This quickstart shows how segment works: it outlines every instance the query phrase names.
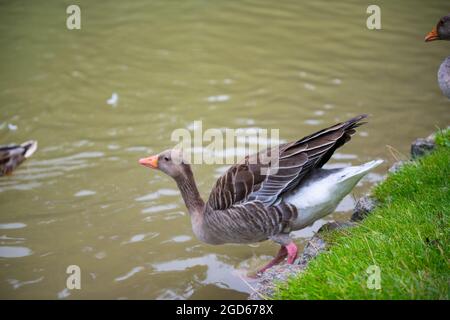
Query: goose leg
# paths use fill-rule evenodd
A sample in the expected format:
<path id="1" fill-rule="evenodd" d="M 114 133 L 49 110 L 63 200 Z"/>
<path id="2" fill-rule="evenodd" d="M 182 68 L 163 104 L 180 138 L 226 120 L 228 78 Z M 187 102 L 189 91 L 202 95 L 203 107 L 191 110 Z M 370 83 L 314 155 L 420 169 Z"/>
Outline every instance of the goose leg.
<path id="1" fill-rule="evenodd" d="M 287 260 L 288 264 L 293 264 L 296 258 L 297 258 L 297 254 L 298 250 L 297 247 L 293 241 L 291 241 L 286 247 L 288 254 L 288 258 Z"/>
<path id="2" fill-rule="evenodd" d="M 289 236 L 289 234 L 280 234 L 270 238 L 270 239 L 279 244 L 286 249 L 287 253 L 287 263 L 292 265 L 297 257 L 297 254 L 298 250 L 296 245 L 295 244 Z"/>
<path id="3" fill-rule="evenodd" d="M 273 259 L 267 264 L 256 273 L 262 273 L 273 266 L 283 261 L 288 254 L 288 251 L 286 247 L 282 245 L 277 254 L 275 258 Z"/>
<path id="4" fill-rule="evenodd" d="M 277 236 L 271 237 L 271 240 L 280 244 L 281 247 L 276 256 L 276 257 L 261 269 L 257 273 L 261 273 L 273 266 L 280 263 L 287 257 L 287 264 L 293 264 L 297 256 L 298 249 L 294 242 L 290 239 L 288 235 L 283 234 Z"/>

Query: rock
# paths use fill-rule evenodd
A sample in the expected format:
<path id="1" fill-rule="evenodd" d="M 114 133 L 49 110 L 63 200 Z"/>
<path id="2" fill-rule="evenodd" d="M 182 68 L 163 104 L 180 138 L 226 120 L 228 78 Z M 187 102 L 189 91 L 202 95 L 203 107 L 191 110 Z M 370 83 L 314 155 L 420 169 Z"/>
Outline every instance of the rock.
<path id="1" fill-rule="evenodd" d="M 423 156 L 428 153 L 435 149 L 435 139 L 434 135 L 432 135 L 428 137 L 424 139 L 425 138 L 419 138 L 414 141 L 411 146 L 411 155 L 413 159 Z"/>
<path id="2" fill-rule="evenodd" d="M 248 298 L 250 300 L 258 300 L 270 298 L 273 296 L 278 282 L 285 282 L 291 277 L 296 275 L 307 267 L 308 263 L 326 248 L 326 242 L 316 233 L 308 242 L 299 258 L 292 264 L 285 264 L 285 263 L 273 266 L 264 272 L 258 279 L 253 291 Z"/>
<path id="3" fill-rule="evenodd" d="M 253 288 L 253 291 L 248 298 L 250 300 L 257 300 L 268 299 L 272 298 L 275 292 L 276 287 L 278 282 L 286 282 L 289 278 L 294 276 L 303 270 L 304 270 L 304 266 L 293 264 L 280 264 L 274 266 L 266 271 L 258 278 L 258 282 L 256 284 Z"/>
<path id="4" fill-rule="evenodd" d="M 351 221 L 342 222 L 338 222 L 334 221 L 336 222 L 330 222 L 323 225 L 318 231 L 318 233 L 324 232 L 325 231 L 329 231 L 346 228 L 351 227 L 355 225 L 355 223 Z"/>
<path id="5" fill-rule="evenodd" d="M 390 172 L 391 174 L 396 172 L 400 170 L 408 161 L 405 161 L 401 160 L 396 162 L 388 169 L 389 174 Z"/>
<path id="6" fill-rule="evenodd" d="M 294 263 L 300 266 L 304 269 L 313 258 L 314 258 L 320 253 L 324 251 L 326 247 L 326 242 L 317 234 L 316 234 L 309 240 L 300 256 Z"/>
<path id="7" fill-rule="evenodd" d="M 351 221 L 361 221 L 375 209 L 377 205 L 377 201 L 371 197 L 369 196 L 364 196 L 357 201 L 353 214 L 352 213 Z"/>

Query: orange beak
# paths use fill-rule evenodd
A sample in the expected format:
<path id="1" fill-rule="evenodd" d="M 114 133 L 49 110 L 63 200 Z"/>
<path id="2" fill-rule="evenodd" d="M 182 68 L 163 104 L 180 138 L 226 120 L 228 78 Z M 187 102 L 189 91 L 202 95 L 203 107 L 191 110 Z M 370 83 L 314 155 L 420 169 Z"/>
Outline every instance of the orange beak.
<path id="1" fill-rule="evenodd" d="M 155 156 L 151 156 L 146 158 L 141 158 L 139 161 L 140 164 L 147 167 L 155 169 L 158 168 L 158 157 L 156 154 Z"/>
<path id="2" fill-rule="evenodd" d="M 436 27 L 434 27 L 431 32 L 428 33 L 425 38 L 425 41 L 428 42 L 432 41 L 437 40 L 439 39 L 439 35 L 438 35 Z"/>

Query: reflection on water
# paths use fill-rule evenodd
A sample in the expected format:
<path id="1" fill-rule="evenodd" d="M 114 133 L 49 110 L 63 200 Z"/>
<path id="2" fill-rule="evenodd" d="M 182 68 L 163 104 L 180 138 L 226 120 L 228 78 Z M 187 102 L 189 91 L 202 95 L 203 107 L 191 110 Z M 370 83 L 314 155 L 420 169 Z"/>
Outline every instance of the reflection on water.
<path id="1" fill-rule="evenodd" d="M 130 271 L 126 274 L 122 276 L 115 278 L 115 281 L 120 282 L 118 281 L 123 281 L 131 277 L 135 274 L 139 272 L 144 270 L 144 267 L 142 267 L 138 266 L 140 267 L 135 267 Z"/>
<path id="2" fill-rule="evenodd" d="M 21 287 L 26 285 L 30 285 L 35 284 L 42 281 L 45 278 L 42 276 L 38 278 L 33 280 L 25 281 L 20 281 L 16 279 L 8 279 L 7 282 L 14 288 L 12 289 L 17 289 Z"/>
<path id="3" fill-rule="evenodd" d="M 96 193 L 95 191 L 89 190 L 81 190 L 74 194 L 75 197 L 82 197 L 86 196 L 95 195 Z"/>
<path id="4" fill-rule="evenodd" d="M 17 229 L 26 227 L 26 224 L 22 223 L 2 223 L 4 224 L 0 224 L 0 229 Z"/>
<path id="5" fill-rule="evenodd" d="M 221 288 L 225 288 L 227 289 L 232 288 L 239 291 L 248 292 L 250 288 L 238 277 L 234 268 L 227 263 L 223 262 L 217 255 L 212 255 L 183 259 L 172 260 L 167 262 L 158 263 L 151 265 L 156 272 L 181 272 L 190 269 L 206 269 L 202 276 L 196 279 L 198 281 L 203 285 L 208 285 L 212 284 Z M 231 277 L 230 275 L 235 275 Z"/>
<path id="6" fill-rule="evenodd" d="M 3 258 L 14 258 L 23 257 L 27 256 L 31 254 L 31 250 L 29 248 L 16 246 L 0 246 L 0 257 Z M 10 239 L 11 238 L 7 239 L 10 240 Z"/>
<path id="7" fill-rule="evenodd" d="M 163 174 L 138 166 L 138 158 L 172 147 L 170 136 L 174 129 L 197 130 L 196 121 L 202 120 L 203 129 L 280 129 L 279 141 L 291 141 L 360 113 L 371 113 L 368 125 L 360 128 L 352 141 L 333 156 L 327 168 L 358 164 L 378 157 L 387 161 L 364 179 L 328 219 L 347 220 L 356 199 L 383 177 L 389 164 L 394 160 L 385 145 L 390 145 L 400 157 L 409 153 L 409 142 L 449 123 L 448 101 L 443 97 L 436 83 L 436 70 L 448 51 L 446 42 L 426 47 L 422 37 L 448 8 L 439 0 L 423 2 L 381 1 L 383 30 L 370 32 L 365 26 L 365 5 L 356 0 L 343 3 L 257 0 L 200 2 L 175 0 L 171 5 L 164 1 L 102 2 L 82 1 L 82 30 L 68 31 L 65 27 L 65 16 L 59 1 L 33 2 L 18 0 L 3 4 L 0 13 L 0 65 L 0 144 L 38 139 L 40 149 L 12 175 L 0 178 L 0 298 L 65 298 L 148 299 L 245 298 L 251 290 L 243 276 L 269 259 L 279 248 L 270 242 L 247 245 L 204 245 L 194 237 L 187 212 L 174 182 Z M 205 199 L 215 179 L 228 168 L 224 165 L 195 165 L 193 169 L 202 195 Z M 67 265 L 79 265 L 82 272 L 82 291 L 65 289 Z M 321 220 L 293 235 L 300 247 L 326 222 Z M 243 156 L 245 149 L 229 147 L 227 154 Z"/>
<path id="8" fill-rule="evenodd" d="M 162 196 L 176 196 L 180 194 L 178 190 L 165 188 L 163 188 L 156 191 L 143 196 L 141 196 L 135 199 L 135 200 L 140 202 L 143 201 L 147 201 L 154 200 L 161 197 Z"/>

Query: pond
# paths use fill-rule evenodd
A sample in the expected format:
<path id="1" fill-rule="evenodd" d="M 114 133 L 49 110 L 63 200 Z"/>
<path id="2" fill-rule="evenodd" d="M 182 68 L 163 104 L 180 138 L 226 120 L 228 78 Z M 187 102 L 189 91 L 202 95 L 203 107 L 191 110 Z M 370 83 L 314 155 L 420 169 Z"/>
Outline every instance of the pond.
<path id="1" fill-rule="evenodd" d="M 204 128 L 248 128 L 279 129 L 282 141 L 291 141 L 361 113 L 370 113 L 369 123 L 360 128 L 350 143 L 338 151 L 328 164 L 331 168 L 382 158 L 386 162 L 366 177 L 329 217 L 293 235 L 300 248 L 325 220 L 346 220 L 350 216 L 355 200 L 385 175 L 390 164 L 408 156 L 410 142 L 450 123 L 449 102 L 441 93 L 437 84 L 437 70 L 450 48 L 447 42 L 424 43 L 424 36 L 448 10 L 447 1 L 376 1 L 381 8 L 382 30 L 366 29 L 367 5 L 359 1 L 331 2 L 327 1 L 263 0 L 225 1 L 78 1 L 81 9 L 81 30 L 66 29 L 66 3 L 59 1 L 19 1 L 0 3 L 0 44 L 0 144 L 37 139 L 40 149 L 11 176 L 0 178 L 0 298 L 137 299 L 245 299 L 252 289 L 241 278 L 277 252 L 277 245 L 267 242 L 251 245 L 205 245 L 194 237 L 184 204 L 174 182 L 167 176 L 140 166 L 137 159 L 172 147 L 171 133 L 178 128 L 193 130 L 195 121 L 202 121 Z M 201 194 L 206 198 L 215 180 L 225 169 L 224 165 L 195 165 L 193 169 Z M 82 273 L 82 290 L 66 290 L 66 270 L 69 265 L 79 265 Z"/>

